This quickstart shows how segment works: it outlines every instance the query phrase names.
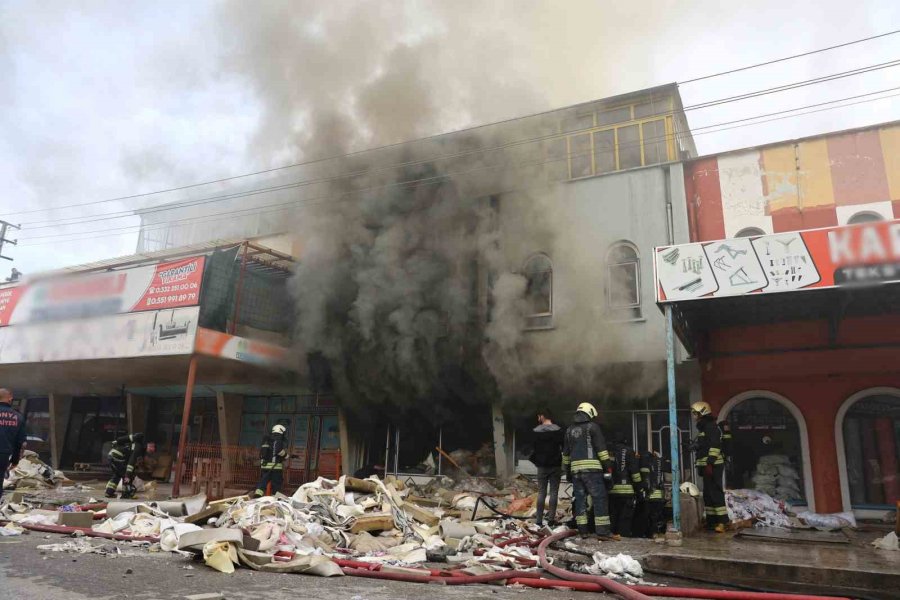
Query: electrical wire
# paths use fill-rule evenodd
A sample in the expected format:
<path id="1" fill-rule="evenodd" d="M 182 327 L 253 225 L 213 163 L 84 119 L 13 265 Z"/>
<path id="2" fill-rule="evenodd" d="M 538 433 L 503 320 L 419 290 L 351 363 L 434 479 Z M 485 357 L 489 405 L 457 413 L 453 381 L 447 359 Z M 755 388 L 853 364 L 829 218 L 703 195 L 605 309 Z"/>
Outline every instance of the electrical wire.
<path id="1" fill-rule="evenodd" d="M 312 206 L 324 203 L 314 201 L 336 201 L 340 198 L 392 187 L 435 183 L 439 183 L 457 176 L 490 169 L 504 169 L 537 166 L 565 161 L 590 155 L 591 151 L 581 153 L 569 154 L 560 158 L 515 165 L 493 165 L 452 173 L 445 173 L 426 178 L 393 182 L 389 184 L 356 190 L 337 195 L 330 195 L 289 201 L 277 204 L 256 206 L 219 213 L 201 215 L 152 224 L 148 226 L 136 225 L 79 232 L 67 232 L 21 238 L 19 246 L 36 246 L 46 244 L 46 242 L 28 244 L 23 242 L 40 239 L 54 239 L 59 242 L 80 241 L 105 237 L 112 235 L 124 235 L 141 231 L 153 231 L 168 228 L 177 223 L 198 223 L 210 222 L 252 214 L 268 214 L 281 211 L 292 206 Z M 765 117 L 798 111 L 895 90 L 900 88 L 889 88 L 880 91 L 754 116 L 696 128 L 697 136 L 775 121 L 895 97 L 900 94 L 896 94 L 835 106 L 768 119 L 760 120 Z M 268 192 L 270 190 L 258 190 L 253 192 L 233 195 L 232 198 L 239 198 Z M 92 220 L 85 220 L 77 224 L 120 218 L 108 216 Z M 100 236 L 78 237 L 63 240 L 57 239 L 69 236 L 80 236 L 94 233 L 105 234 Z M 661 141 L 669 139 L 672 135 L 665 135 L 649 141 Z M 31 229 L 63 227 L 71 224 L 37 227 Z M 165 206 L 160 210 L 172 210 L 172 206 Z M 218 196 L 207 201 L 218 200 Z M 275 210 L 261 210 L 271 207 Z M 630 146 L 640 146 L 639 142 Z M 110 232 L 123 231 L 117 234 Z"/>
<path id="2" fill-rule="evenodd" d="M 894 30 L 888 32 L 827 47 L 790 56 L 758 63 L 742 67 L 685 80 L 678 83 L 683 85 L 753 69 L 812 55 L 823 52 L 841 48 L 856 44 L 881 38 L 897 34 L 900 30 Z"/>
<path id="3" fill-rule="evenodd" d="M 291 182 L 242 192 L 238 191 L 205 198 L 191 199 L 144 209 L 143 214 L 172 210 L 253 195 L 290 189 L 351 178 L 358 175 L 371 174 L 395 169 L 394 164 L 389 166 L 355 172 L 332 177 Z M 21 223 L 20 225 L 27 226 L 30 230 L 60 227 L 134 216 L 134 210 L 127 209 L 115 212 Z M 475 153 L 482 153 L 506 149 L 520 145 L 557 138 L 563 138 L 583 132 L 592 131 L 595 127 L 591 126 L 568 132 L 564 134 L 556 133 L 526 140 L 520 140 L 498 146 L 475 149 L 448 155 L 439 158 L 453 158 Z M 796 111 L 816 106 L 884 93 L 898 88 L 888 88 L 888 89 L 782 111 L 773 114 Z M 402 166 L 420 165 L 431 161 L 429 158 L 406 162 Z M 695 133 L 711 126 L 694 128 Z M 744 118 L 744 120 L 760 118 L 759 116 Z"/>
<path id="4" fill-rule="evenodd" d="M 433 135 L 415 140 L 408 140 L 388 145 L 304 161 L 232 176 L 148 192 L 93 201 L 10 213 L 3 216 L 28 214 L 114 202 L 119 202 L 179 191 L 261 175 L 301 166 L 305 166 L 342 158 L 347 158 L 372 151 L 389 149 L 417 141 L 427 141 L 451 134 L 477 130 L 485 127 L 505 124 L 528 118 L 552 114 L 560 109 L 551 109 L 546 111 L 515 117 L 500 121 Z M 836 49 L 897 34 L 900 30 L 894 30 L 884 33 L 782 58 L 686 80 L 681 84 L 686 84 L 743 71 Z M 575 108 L 595 102 L 589 101 L 575 106 Z"/>

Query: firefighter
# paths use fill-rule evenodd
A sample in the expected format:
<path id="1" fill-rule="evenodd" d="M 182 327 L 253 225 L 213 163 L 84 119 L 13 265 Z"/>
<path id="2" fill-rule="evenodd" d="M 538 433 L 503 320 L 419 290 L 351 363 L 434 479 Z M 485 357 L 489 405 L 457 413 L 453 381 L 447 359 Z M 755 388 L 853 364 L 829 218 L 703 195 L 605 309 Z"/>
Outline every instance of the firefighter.
<path id="1" fill-rule="evenodd" d="M 260 450 L 261 477 L 254 494 L 257 498 L 263 496 L 267 493 L 267 486 L 271 483 L 271 493 L 274 494 L 280 491 L 283 481 L 284 462 L 287 456 L 287 446 L 285 438 L 286 426 L 278 424 L 271 429 L 271 435 L 264 438 Z"/>
<path id="2" fill-rule="evenodd" d="M 21 450 L 26 440 L 25 417 L 11 406 L 13 395 L 9 390 L 0 388 L 0 498 L 2 498 L 2 483 L 9 468 L 15 468 L 19 461 Z"/>
<path id="3" fill-rule="evenodd" d="M 609 493 L 609 510 L 611 522 L 611 527 L 614 539 L 632 536 L 632 521 L 634 517 L 637 500 L 642 499 L 644 490 L 637 456 L 627 442 L 627 436 L 619 433 L 615 438 L 610 452 L 613 462 L 612 487 Z"/>
<path id="4" fill-rule="evenodd" d="M 587 498 L 591 499 L 593 504 L 595 533 L 600 537 L 610 537 L 610 520 L 607 507 L 607 493 L 605 481 L 612 466 L 601 428 L 594 420 L 597 415 L 597 410 L 592 404 L 585 402 L 579 404 L 573 420 L 566 432 L 563 445 L 562 468 L 573 485 L 574 504 L 573 509 L 577 528 L 581 536 L 589 535 L 587 507 Z"/>
<path id="5" fill-rule="evenodd" d="M 122 482 L 123 491 L 121 497 L 124 499 L 133 497 L 136 491 L 133 481 L 135 468 L 139 459 L 143 457 L 147 450 L 143 433 L 134 433 L 116 438 L 107 456 L 111 472 L 111 478 L 107 484 L 105 494 L 107 498 L 114 498 L 120 481 Z"/>
<path id="6" fill-rule="evenodd" d="M 644 501 L 640 503 L 635 516 L 633 532 L 636 537 L 643 537 L 652 538 L 659 534 L 665 533 L 665 509 L 664 474 L 667 469 L 667 462 L 656 451 L 650 451 L 639 456 L 639 461 L 643 487 L 645 495 Z"/>
<path id="7" fill-rule="evenodd" d="M 696 426 L 698 434 L 694 444 L 696 455 L 696 466 L 703 479 L 703 495 L 707 529 L 720 533 L 724 532 L 728 518 L 725 500 L 723 479 L 724 467 L 724 458 L 722 452 L 721 432 L 709 404 L 705 402 L 697 402 L 691 405 L 692 416 L 696 419 Z"/>

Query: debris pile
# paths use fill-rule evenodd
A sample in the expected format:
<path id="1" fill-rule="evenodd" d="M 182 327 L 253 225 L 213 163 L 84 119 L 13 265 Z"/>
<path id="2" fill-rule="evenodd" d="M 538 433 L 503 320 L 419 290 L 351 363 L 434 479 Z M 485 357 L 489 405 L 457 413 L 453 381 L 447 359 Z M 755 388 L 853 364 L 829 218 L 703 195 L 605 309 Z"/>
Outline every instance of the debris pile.
<path id="1" fill-rule="evenodd" d="M 53 488 L 65 483 L 71 484 L 72 482 L 66 478 L 62 471 L 55 470 L 41 460 L 34 451 L 24 450 L 17 466 L 9 471 L 8 475 L 3 482 L 3 490 L 22 489 L 44 489 Z"/>
<path id="2" fill-rule="evenodd" d="M 768 494 L 757 490 L 746 489 L 726 490 L 726 503 L 729 519 L 734 522 L 765 527 L 791 528 L 793 524 L 786 512 L 786 505 L 784 501 L 775 499 Z"/>

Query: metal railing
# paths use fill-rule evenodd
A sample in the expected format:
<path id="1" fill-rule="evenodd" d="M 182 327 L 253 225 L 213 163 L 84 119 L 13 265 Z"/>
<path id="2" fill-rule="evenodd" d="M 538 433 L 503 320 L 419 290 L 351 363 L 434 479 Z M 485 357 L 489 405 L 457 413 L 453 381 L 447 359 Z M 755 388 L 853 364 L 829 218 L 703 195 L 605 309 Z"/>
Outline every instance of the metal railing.
<path id="1" fill-rule="evenodd" d="M 214 444 L 188 443 L 185 448 L 185 455 L 180 479 L 182 486 L 192 494 L 204 493 L 210 498 L 222 498 L 226 489 L 248 491 L 254 489 L 260 477 L 259 449 L 255 447 Z M 320 476 L 336 479 L 341 476 L 341 450 L 321 450 L 311 463 L 306 449 L 291 449 L 285 465 L 283 493 L 291 493 L 299 486 Z"/>

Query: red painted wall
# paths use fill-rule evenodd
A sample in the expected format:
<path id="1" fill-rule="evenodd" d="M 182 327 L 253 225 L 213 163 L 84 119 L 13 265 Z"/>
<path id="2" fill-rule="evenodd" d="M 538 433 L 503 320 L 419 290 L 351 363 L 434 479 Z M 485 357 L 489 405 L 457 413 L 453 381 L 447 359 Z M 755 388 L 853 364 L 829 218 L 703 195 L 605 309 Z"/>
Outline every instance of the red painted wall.
<path id="1" fill-rule="evenodd" d="M 875 387 L 900 387 L 900 363 L 897 358 L 900 347 L 900 316 L 884 316 L 844 320 L 841 324 L 835 347 L 828 347 L 828 324 L 823 320 L 717 330 L 710 335 L 709 356 L 701 361 L 703 396 L 717 411 L 731 398 L 745 391 L 764 390 L 776 393 L 793 402 L 804 416 L 807 427 L 816 506 L 817 512 L 838 512 L 843 510 L 837 459 L 835 423 L 838 410 L 847 398 L 860 391 Z M 875 344 L 881 347 L 860 347 Z M 823 349 L 802 350 L 810 347 Z"/>

